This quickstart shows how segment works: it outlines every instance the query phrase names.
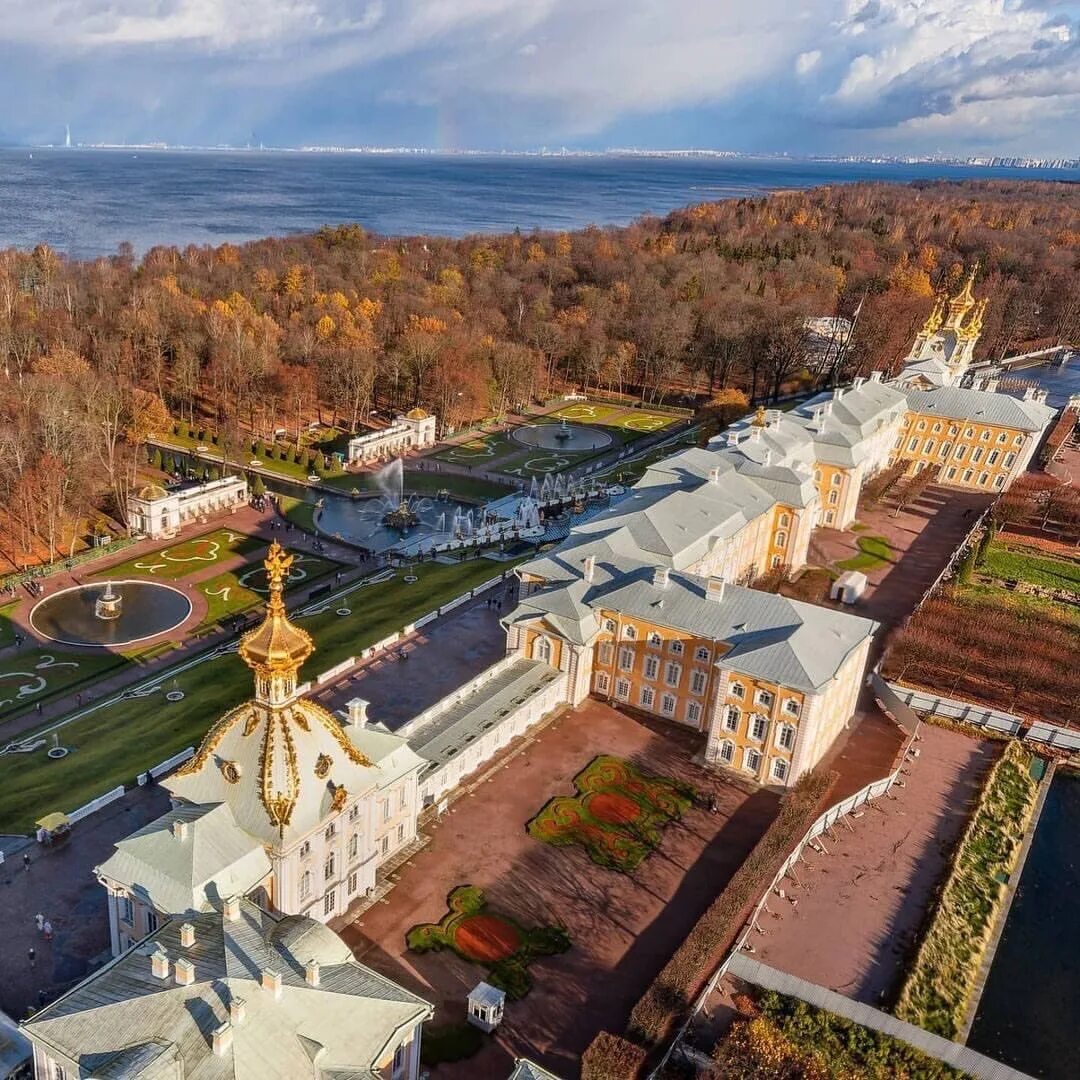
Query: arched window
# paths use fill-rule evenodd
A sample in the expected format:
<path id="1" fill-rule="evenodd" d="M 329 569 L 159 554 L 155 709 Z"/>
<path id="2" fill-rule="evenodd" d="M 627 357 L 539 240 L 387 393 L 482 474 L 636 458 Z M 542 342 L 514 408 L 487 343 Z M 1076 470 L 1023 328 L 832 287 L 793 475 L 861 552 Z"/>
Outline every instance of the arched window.
<path id="1" fill-rule="evenodd" d="M 532 659 L 544 663 L 550 663 L 552 654 L 552 644 L 549 638 L 543 635 L 539 635 L 533 640 L 532 647 Z"/>
<path id="2" fill-rule="evenodd" d="M 783 531 L 779 531 L 776 536 L 776 547 L 782 547 L 786 546 L 787 540 L 787 534 Z"/>

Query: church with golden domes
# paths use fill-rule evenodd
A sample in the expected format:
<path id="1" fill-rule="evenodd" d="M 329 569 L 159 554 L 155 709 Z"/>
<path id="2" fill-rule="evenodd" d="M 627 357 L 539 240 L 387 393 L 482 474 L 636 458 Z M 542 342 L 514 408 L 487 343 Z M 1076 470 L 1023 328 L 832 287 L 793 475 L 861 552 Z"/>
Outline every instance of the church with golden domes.
<path id="1" fill-rule="evenodd" d="M 168 917 L 213 908 L 225 893 L 257 896 L 264 905 L 287 915 L 305 913 L 324 922 L 340 914 L 375 885 L 378 866 L 415 842 L 418 810 L 418 774 L 427 763 L 398 735 L 337 717 L 306 696 L 298 674 L 315 647 L 309 634 L 288 620 L 282 592 L 293 558 L 274 542 L 265 561 L 270 594 L 263 623 L 240 639 L 238 653 L 254 675 L 254 698 L 229 711 L 211 727 L 192 758 L 163 782 L 173 799 L 171 811 L 119 843 L 114 854 L 96 870 L 108 892 L 113 953 L 118 955 Z"/>

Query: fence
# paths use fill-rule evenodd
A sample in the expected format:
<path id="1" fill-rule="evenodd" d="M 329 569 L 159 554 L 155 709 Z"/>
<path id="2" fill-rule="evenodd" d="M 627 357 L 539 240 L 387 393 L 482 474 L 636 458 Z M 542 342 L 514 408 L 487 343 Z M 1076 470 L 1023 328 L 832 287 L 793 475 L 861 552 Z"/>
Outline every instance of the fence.
<path id="1" fill-rule="evenodd" d="M 179 765 L 191 758 L 195 752 L 195 747 L 188 747 L 162 762 L 152 767 L 137 777 L 137 783 L 141 786 L 145 785 L 150 779 L 157 779 L 170 772 Z"/>
<path id="2" fill-rule="evenodd" d="M 52 563 L 10 574 L 0 580 L 0 590 L 21 585 L 28 581 L 58 573 L 123 550 L 137 541 L 131 537 L 123 537 L 97 547 L 91 548 L 76 555 Z"/>
<path id="3" fill-rule="evenodd" d="M 889 683 L 890 688 L 905 704 L 922 713 L 935 715 L 975 726 L 995 733 L 1017 737 L 1028 743 L 1033 743 L 1070 752 L 1080 751 L 1080 732 L 1038 720 L 1026 720 L 1018 715 L 965 701 L 912 689 L 896 683 Z"/>
<path id="4" fill-rule="evenodd" d="M 123 797 L 126 789 L 122 784 L 87 803 L 66 815 L 72 824 L 82 820 L 103 807 Z"/>
<path id="5" fill-rule="evenodd" d="M 811 844 L 845 817 L 869 802 L 886 795 L 899 778 L 901 768 L 915 740 L 917 732 L 912 732 L 897 757 L 892 771 L 884 777 L 867 785 L 828 809 L 812 824 L 787 857 L 758 901 L 731 949 L 698 996 L 688 1016 L 671 1042 L 658 1066 L 650 1075 L 651 1080 L 660 1075 L 671 1055 L 685 1035 L 691 1024 L 726 973 L 733 958 L 742 952 L 771 896 L 783 880 L 800 859 L 807 845 Z"/>
<path id="6" fill-rule="evenodd" d="M 925 591 L 915 607 L 913 613 L 919 611 L 926 602 L 952 574 L 958 561 L 972 542 L 974 536 L 981 530 L 996 504 L 996 500 L 983 511 L 972 526 L 954 549 L 945 566 L 933 582 Z"/>

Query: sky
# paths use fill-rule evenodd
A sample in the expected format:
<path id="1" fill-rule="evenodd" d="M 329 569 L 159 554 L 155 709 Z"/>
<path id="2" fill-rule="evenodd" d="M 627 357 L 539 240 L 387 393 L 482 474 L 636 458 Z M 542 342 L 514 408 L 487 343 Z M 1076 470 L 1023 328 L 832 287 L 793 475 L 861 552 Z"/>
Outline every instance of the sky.
<path id="1" fill-rule="evenodd" d="M 59 143 L 69 123 L 74 142 L 168 142 L 172 144 L 414 146 L 436 149 L 701 148 L 800 153 L 985 153 L 1080 157 L 1080 0 L 0 0 L 0 144 Z"/>

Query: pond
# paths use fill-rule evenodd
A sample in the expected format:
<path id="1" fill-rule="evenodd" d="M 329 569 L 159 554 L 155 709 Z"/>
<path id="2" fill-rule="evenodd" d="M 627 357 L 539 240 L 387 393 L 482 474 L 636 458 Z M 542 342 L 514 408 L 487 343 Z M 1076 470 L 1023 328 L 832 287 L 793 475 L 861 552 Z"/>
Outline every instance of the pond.
<path id="1" fill-rule="evenodd" d="M 1080 1009 L 1080 846 L 1080 775 L 1062 772 L 1053 779 L 968 1041 L 970 1047 L 1033 1076 L 1051 1078 L 1075 1077 L 1078 1073 L 1073 1046 Z"/>

